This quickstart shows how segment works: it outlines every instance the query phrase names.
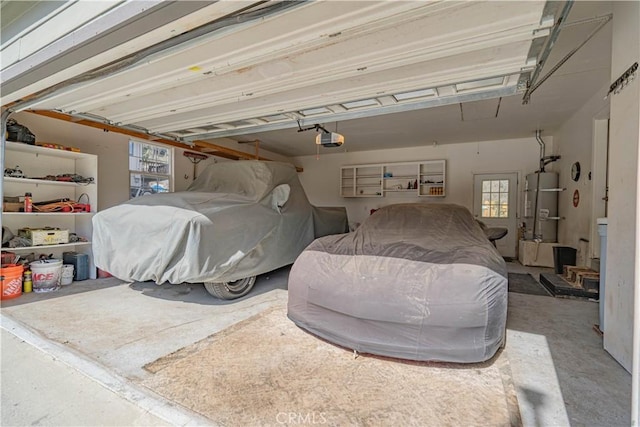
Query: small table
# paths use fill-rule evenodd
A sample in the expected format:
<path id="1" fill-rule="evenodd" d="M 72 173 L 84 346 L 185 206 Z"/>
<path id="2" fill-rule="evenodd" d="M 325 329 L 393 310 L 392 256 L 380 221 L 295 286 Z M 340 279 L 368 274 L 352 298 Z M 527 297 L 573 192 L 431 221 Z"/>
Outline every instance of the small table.
<path id="1" fill-rule="evenodd" d="M 504 237 L 508 232 L 508 229 L 503 227 L 492 227 L 488 228 L 482 229 L 489 240 L 494 246 L 495 248 L 496 244 L 495 241 L 500 239 Z"/>

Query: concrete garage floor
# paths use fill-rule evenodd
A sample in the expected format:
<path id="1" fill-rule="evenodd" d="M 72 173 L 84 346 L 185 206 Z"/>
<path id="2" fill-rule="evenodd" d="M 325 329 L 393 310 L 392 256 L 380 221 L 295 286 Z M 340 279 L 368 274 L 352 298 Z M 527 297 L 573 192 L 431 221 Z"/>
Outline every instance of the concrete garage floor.
<path id="1" fill-rule="evenodd" d="M 1 363 L 2 425 L 211 425 L 211 421 L 157 395 L 139 385 L 151 375 L 143 366 L 250 317 L 286 302 L 288 267 L 259 278 L 253 292 L 241 300 L 226 302 L 211 298 L 201 285 L 159 286 L 149 283 L 123 284 L 115 279 L 77 282 L 57 292 L 48 294 L 27 294 L 17 299 L 2 302 L 2 344 Z M 621 426 L 630 424 L 631 376 L 602 349 L 602 340 L 591 328 L 598 320 L 598 304 L 590 301 L 510 293 L 506 353 L 510 365 L 523 425 L 528 426 L 559 426 L 572 425 Z M 538 273 L 546 269 L 529 269 L 510 262 L 509 271 Z"/>

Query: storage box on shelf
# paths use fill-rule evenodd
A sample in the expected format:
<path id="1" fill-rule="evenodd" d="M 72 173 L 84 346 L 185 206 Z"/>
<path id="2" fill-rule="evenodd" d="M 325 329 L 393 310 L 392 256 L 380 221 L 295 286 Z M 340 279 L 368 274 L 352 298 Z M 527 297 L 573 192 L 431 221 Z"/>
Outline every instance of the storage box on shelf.
<path id="1" fill-rule="evenodd" d="M 441 197 L 445 195 L 446 160 L 430 160 L 428 161 L 345 166 L 341 168 L 341 197 L 381 197 L 393 194 L 404 194 L 428 197 Z"/>
<path id="2" fill-rule="evenodd" d="M 20 237 L 24 237 L 30 240 L 33 246 L 41 246 L 62 244 L 69 243 L 69 230 L 64 230 L 57 228 L 48 227 L 46 228 L 37 229 L 27 228 L 18 229 L 18 234 Z"/>
<path id="3" fill-rule="evenodd" d="M 20 229 L 29 229 L 33 230 L 53 228 L 74 233 L 87 241 L 71 241 L 67 243 L 42 245 L 41 240 L 28 247 L 9 248 L 10 251 L 22 254 L 32 252 L 50 254 L 62 260 L 62 252 L 71 250 L 88 255 L 90 267 L 90 278 L 96 277 L 90 241 L 92 234 L 92 218 L 96 211 L 98 199 L 97 184 L 97 155 L 36 146 L 7 141 L 5 152 L 5 166 L 12 168 L 18 165 L 25 177 L 15 177 L 3 176 L 3 196 L 23 197 L 27 192 L 32 194 L 33 203 L 66 199 L 81 203 L 78 209 L 64 207 L 64 211 L 40 212 L 34 208 L 33 212 L 7 211 L 3 204 L 2 225 L 8 228 L 17 236 Z M 64 174 L 74 174 L 93 178 L 93 182 L 85 183 L 39 179 L 49 176 L 56 176 Z M 55 239 L 50 241 L 60 241 L 58 233 L 54 233 Z"/>

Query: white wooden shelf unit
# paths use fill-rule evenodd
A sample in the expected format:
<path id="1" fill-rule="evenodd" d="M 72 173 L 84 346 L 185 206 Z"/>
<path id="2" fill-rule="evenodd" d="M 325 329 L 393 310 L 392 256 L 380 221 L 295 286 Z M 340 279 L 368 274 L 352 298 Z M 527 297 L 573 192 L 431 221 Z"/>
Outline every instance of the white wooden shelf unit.
<path id="1" fill-rule="evenodd" d="M 55 227 L 68 230 L 88 240 L 85 242 L 75 242 L 63 244 L 2 249 L 17 253 L 34 252 L 38 254 L 52 254 L 61 260 L 64 251 L 72 251 L 88 254 L 90 278 L 96 278 L 96 269 L 93 261 L 92 246 L 90 241 L 92 234 L 92 219 L 97 210 L 98 197 L 97 184 L 98 170 L 98 160 L 96 155 L 74 152 L 7 141 L 5 152 L 5 168 L 19 168 L 27 178 L 3 177 L 3 192 L 5 196 L 23 196 L 29 191 L 32 195 L 33 202 L 37 202 L 67 198 L 77 202 L 84 193 L 88 198 L 83 196 L 80 203 L 90 203 L 90 212 L 6 212 L 2 211 L 2 225 L 9 228 L 14 235 L 18 235 L 18 229 L 27 227 L 34 228 Z M 95 179 L 90 183 L 81 183 L 46 180 L 33 178 L 63 174 L 76 174 Z"/>
<path id="2" fill-rule="evenodd" d="M 395 163 L 352 165 L 341 167 L 340 188 L 341 197 L 381 197 L 391 194 L 407 194 L 425 197 L 446 197 L 446 160 L 429 160 L 428 161 Z"/>

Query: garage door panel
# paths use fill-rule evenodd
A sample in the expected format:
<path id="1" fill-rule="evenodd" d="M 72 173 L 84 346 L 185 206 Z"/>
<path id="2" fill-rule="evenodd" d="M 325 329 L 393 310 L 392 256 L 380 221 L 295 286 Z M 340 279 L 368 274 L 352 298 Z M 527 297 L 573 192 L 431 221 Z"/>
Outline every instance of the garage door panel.
<path id="1" fill-rule="evenodd" d="M 542 22 L 543 2 L 320 2 L 305 4 L 274 15 L 221 29 L 152 55 L 140 63 L 113 74 L 65 88 L 42 100 L 36 100 L 28 107 L 94 114 L 117 123 L 137 125 L 154 132 L 174 132 L 192 128 L 233 127 L 240 121 L 247 120 L 255 124 L 265 121 L 260 117 L 318 107 L 343 103 L 387 95 L 385 106 L 393 105 L 391 94 L 433 88 L 439 97 L 486 91 L 508 86 L 515 88 L 520 73 L 530 65 L 528 58 L 533 39 L 547 34 Z M 457 83 L 507 76 L 503 84 L 464 90 Z"/>

